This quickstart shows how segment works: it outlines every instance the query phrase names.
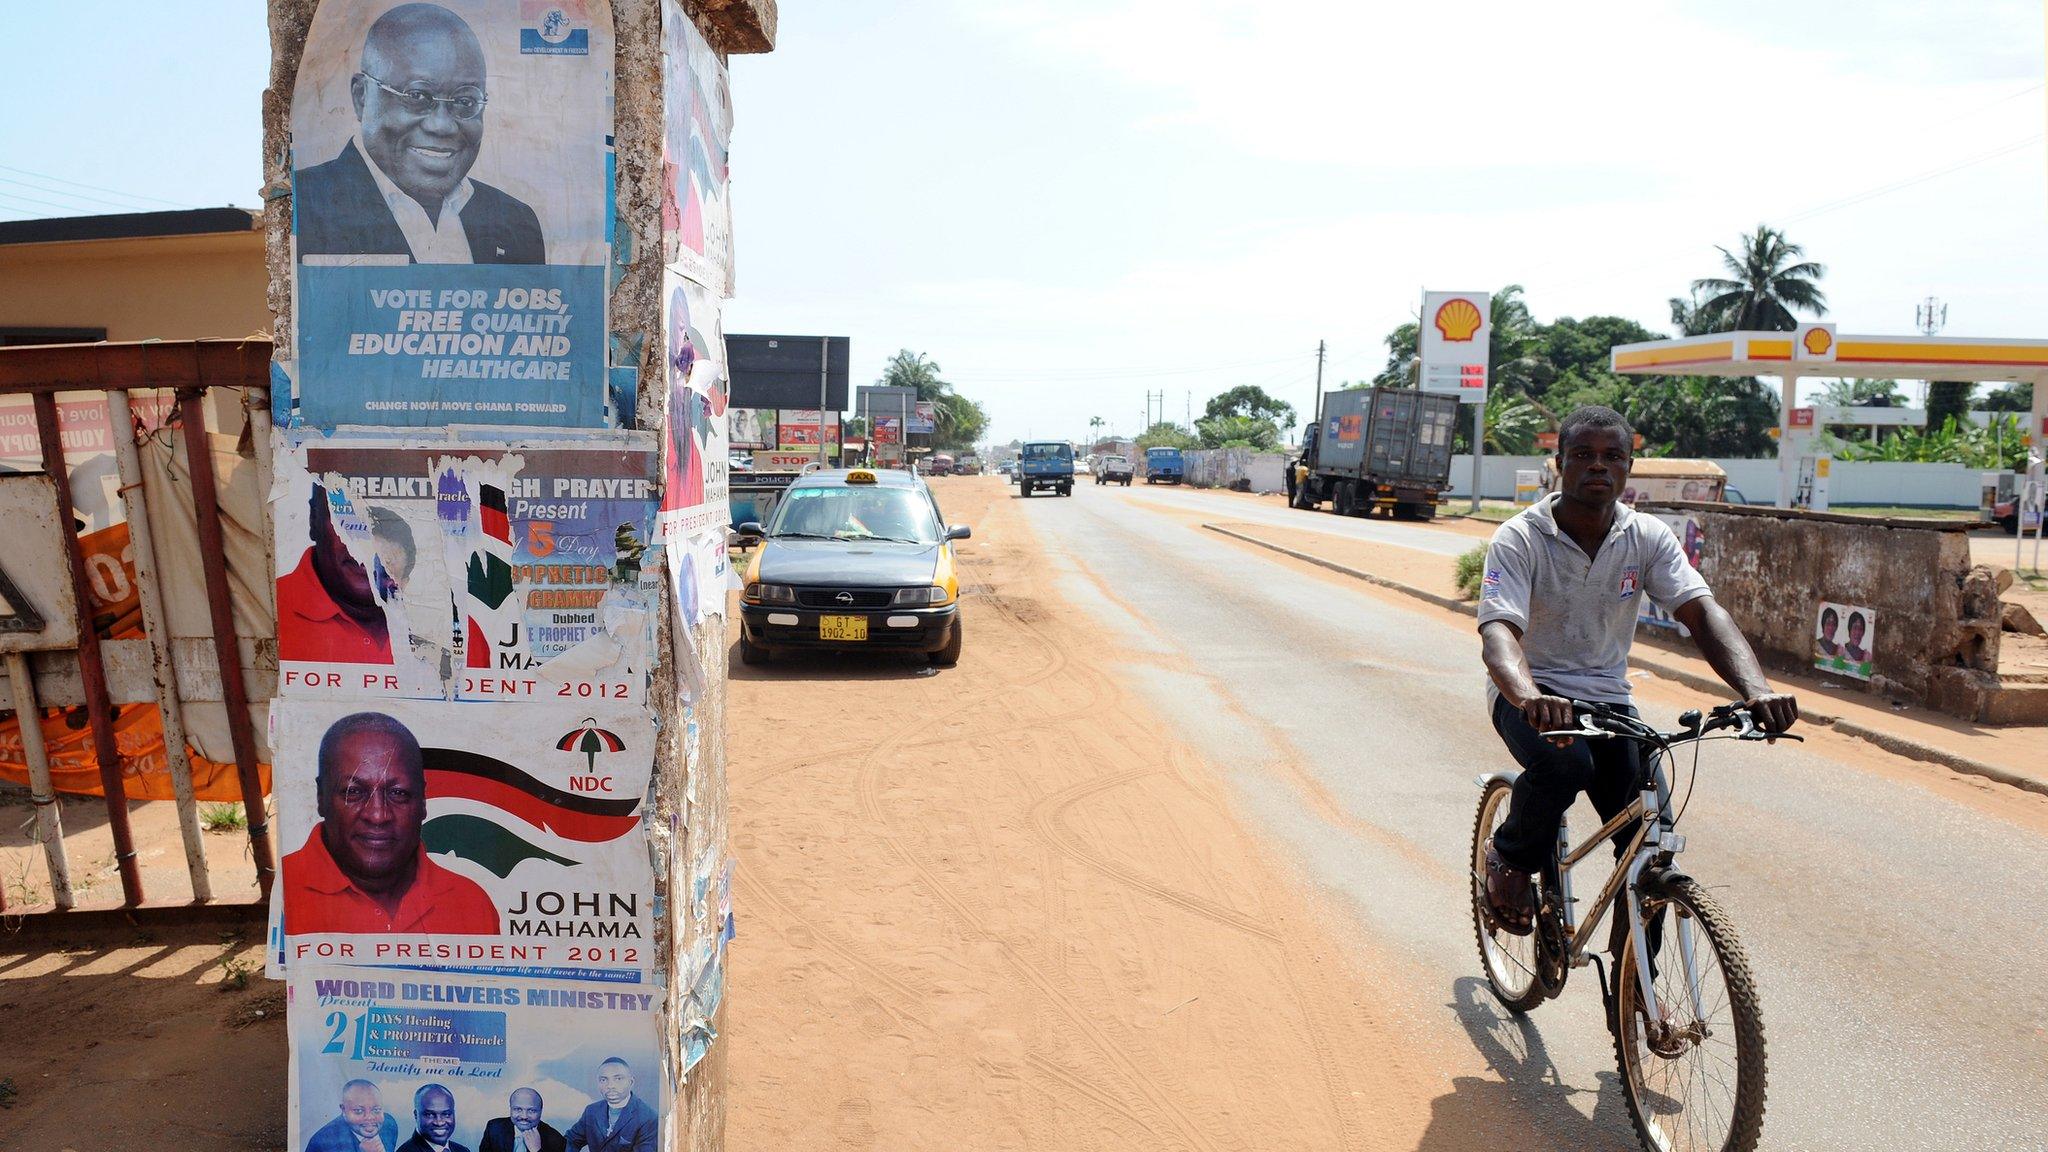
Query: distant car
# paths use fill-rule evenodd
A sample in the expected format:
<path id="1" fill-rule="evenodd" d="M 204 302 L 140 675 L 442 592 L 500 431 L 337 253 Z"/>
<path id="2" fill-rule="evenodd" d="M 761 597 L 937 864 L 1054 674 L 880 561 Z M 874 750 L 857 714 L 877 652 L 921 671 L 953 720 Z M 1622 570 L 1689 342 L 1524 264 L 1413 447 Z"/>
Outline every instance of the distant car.
<path id="1" fill-rule="evenodd" d="M 1109 483 L 1120 483 L 1126 487 L 1132 483 L 1134 472 L 1132 463 L 1128 458 L 1116 455 L 1102 457 L 1099 461 L 1095 474 L 1097 486 Z"/>
<path id="2" fill-rule="evenodd" d="M 1147 483 L 1169 482 L 1178 485 L 1182 483 L 1184 472 L 1184 460 L 1180 449 L 1171 447 L 1152 447 L 1146 451 Z"/>
<path id="3" fill-rule="evenodd" d="M 763 540 L 747 570 L 742 599 L 741 661 L 750 665 L 767 663 L 776 651 L 804 649 L 883 649 L 924 654 L 937 667 L 957 664 L 963 647 L 955 541 L 972 536 L 966 525 L 946 526 L 931 490 L 911 472 L 837 468 L 805 474 L 787 489 L 767 526 L 749 521 L 738 532 Z"/>

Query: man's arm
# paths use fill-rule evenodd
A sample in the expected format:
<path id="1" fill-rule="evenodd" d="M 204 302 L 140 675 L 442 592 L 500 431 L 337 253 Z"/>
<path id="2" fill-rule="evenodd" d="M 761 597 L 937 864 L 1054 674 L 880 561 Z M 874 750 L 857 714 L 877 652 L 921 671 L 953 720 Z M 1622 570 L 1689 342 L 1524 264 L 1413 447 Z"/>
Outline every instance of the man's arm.
<path id="1" fill-rule="evenodd" d="M 1573 728 L 1572 704 L 1566 698 L 1544 694 L 1534 680 L 1521 644 L 1521 630 L 1508 620 L 1496 619 L 1481 625 L 1483 659 L 1491 679 L 1509 705 L 1520 711 L 1527 722 L 1539 732 Z M 1569 737 L 1553 741 L 1561 745 L 1570 743 Z"/>
<path id="2" fill-rule="evenodd" d="M 1728 612 L 1710 595 L 1694 598 L 1674 609 L 1673 616 L 1687 628 L 1708 664 L 1746 703 L 1758 726 L 1775 733 L 1792 727 L 1799 715 L 1795 696 L 1773 691 L 1750 645 Z"/>

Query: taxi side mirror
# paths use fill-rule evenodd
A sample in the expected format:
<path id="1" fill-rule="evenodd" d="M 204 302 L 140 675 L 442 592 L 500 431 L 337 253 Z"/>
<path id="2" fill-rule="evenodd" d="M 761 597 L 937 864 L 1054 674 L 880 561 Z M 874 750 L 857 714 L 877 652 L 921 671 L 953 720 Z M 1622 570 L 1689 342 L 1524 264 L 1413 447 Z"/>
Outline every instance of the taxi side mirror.
<path id="1" fill-rule="evenodd" d="M 956 524 L 948 527 L 945 536 L 945 541 L 963 540 L 971 538 L 972 534 L 971 526 Z"/>
<path id="2" fill-rule="evenodd" d="M 737 534 L 744 537 L 762 537 L 766 534 L 763 525 L 757 521 L 747 521 L 740 524 L 734 529 Z"/>

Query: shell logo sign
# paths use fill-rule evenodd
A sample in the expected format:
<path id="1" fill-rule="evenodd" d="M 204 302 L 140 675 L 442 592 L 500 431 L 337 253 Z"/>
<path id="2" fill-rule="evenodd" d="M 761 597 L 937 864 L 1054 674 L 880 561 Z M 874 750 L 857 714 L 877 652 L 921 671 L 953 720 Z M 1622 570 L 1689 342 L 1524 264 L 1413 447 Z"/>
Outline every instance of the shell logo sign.
<path id="1" fill-rule="evenodd" d="M 1834 361 L 1837 357 L 1837 335 L 1833 324 L 1822 323 L 1799 324 L 1795 330 L 1793 355 L 1795 359 L 1807 361 Z"/>
<path id="2" fill-rule="evenodd" d="M 1445 302 L 1437 309 L 1433 324 L 1444 340 L 1452 342 L 1466 342 L 1471 340 L 1482 325 L 1484 318 L 1475 304 L 1469 299 L 1458 297 Z"/>

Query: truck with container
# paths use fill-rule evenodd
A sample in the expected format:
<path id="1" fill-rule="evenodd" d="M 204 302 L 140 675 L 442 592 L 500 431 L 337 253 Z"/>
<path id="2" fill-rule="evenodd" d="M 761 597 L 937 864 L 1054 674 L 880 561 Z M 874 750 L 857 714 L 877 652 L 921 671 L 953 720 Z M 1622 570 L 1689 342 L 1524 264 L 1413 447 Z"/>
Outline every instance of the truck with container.
<path id="1" fill-rule="evenodd" d="M 1323 396 L 1318 422 L 1305 429 L 1301 454 L 1289 463 L 1286 476 L 1290 504 L 1299 509 L 1315 509 L 1327 502 L 1338 515 L 1368 516 L 1377 509 L 1396 519 L 1431 520 L 1449 483 L 1454 428 L 1459 408 L 1459 397 L 1410 389 L 1377 388 L 1336 391 Z"/>
<path id="2" fill-rule="evenodd" d="M 1073 488 L 1075 469 L 1075 457 L 1072 444 L 1058 441 L 1024 443 L 1020 451 L 1017 478 L 1022 496 L 1029 497 L 1034 491 L 1051 490 L 1062 496 L 1070 496 Z"/>
<path id="3" fill-rule="evenodd" d="M 1146 470 L 1145 475 L 1148 485 L 1163 482 L 1180 485 L 1184 478 L 1184 462 L 1181 450 L 1175 447 L 1156 446 L 1147 449 L 1145 457 Z"/>

